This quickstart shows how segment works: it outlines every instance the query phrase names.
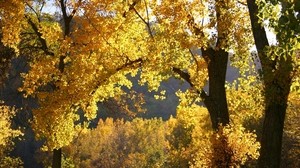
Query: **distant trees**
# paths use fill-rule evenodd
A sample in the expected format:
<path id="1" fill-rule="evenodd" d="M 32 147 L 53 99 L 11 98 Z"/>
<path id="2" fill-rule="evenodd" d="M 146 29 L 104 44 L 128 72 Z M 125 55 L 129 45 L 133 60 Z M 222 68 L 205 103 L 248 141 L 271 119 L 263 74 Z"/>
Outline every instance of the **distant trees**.
<path id="1" fill-rule="evenodd" d="M 163 167 L 165 161 L 167 156 L 168 146 L 165 136 L 166 131 L 162 120 L 155 119 L 149 120 L 135 119 L 132 121 L 114 120 L 109 118 L 104 121 L 100 120 L 98 124 L 98 127 L 90 131 L 86 130 L 82 130 L 80 136 L 69 146 L 65 150 L 67 155 L 73 162 L 76 167 Z"/>
<path id="2" fill-rule="evenodd" d="M 242 127 L 230 128 L 224 128 L 222 133 L 214 134 L 208 126 L 209 122 L 205 121 L 208 117 L 204 108 L 199 106 L 194 105 L 194 112 L 182 110 L 177 118 L 172 118 L 166 122 L 159 119 L 153 119 L 147 120 L 138 118 L 131 121 L 115 120 L 109 118 L 104 121 L 100 120 L 97 128 L 90 131 L 85 129 L 81 130 L 80 136 L 74 140 L 72 144 L 64 149 L 65 153 L 65 159 L 67 159 L 69 164 L 75 165 L 75 167 L 101 167 L 105 168 L 114 167 L 189 167 L 201 167 L 206 166 L 210 167 L 214 165 L 222 166 L 223 160 L 226 155 L 217 149 L 227 148 L 226 151 L 231 151 L 231 158 L 227 158 L 228 165 L 232 166 L 243 165 L 247 161 L 257 158 L 258 154 L 259 144 L 256 140 L 255 134 L 247 132 Z M 229 145 L 220 143 L 219 138 L 228 138 Z M 201 119 L 202 123 L 196 121 L 195 119 Z M 188 112 L 190 117 L 185 117 Z"/>

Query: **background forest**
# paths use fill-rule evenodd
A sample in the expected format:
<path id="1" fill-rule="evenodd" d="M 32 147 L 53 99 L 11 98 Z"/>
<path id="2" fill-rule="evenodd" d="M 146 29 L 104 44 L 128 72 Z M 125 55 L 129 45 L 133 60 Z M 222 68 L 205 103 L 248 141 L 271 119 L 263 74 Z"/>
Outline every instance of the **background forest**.
<path id="1" fill-rule="evenodd" d="M 107 168 L 130 167 L 177 167 L 181 168 L 214 167 L 300 167 L 300 129 L 299 125 L 300 113 L 300 1 L 292 0 L 162 0 L 9 0 L 0 0 L 0 73 L 0 167 L 100 167 Z"/>

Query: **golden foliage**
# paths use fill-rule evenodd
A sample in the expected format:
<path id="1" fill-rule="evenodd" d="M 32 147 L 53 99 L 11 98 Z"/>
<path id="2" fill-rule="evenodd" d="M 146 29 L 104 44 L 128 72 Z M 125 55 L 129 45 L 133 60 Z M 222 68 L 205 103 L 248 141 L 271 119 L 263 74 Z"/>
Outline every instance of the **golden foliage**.
<path id="1" fill-rule="evenodd" d="M 257 75 L 250 75 L 248 76 L 240 77 L 231 84 L 227 84 L 227 98 L 231 121 L 234 124 L 240 124 L 247 128 L 251 130 L 257 130 L 261 125 L 261 120 L 263 116 L 264 104 L 264 99 L 262 91 L 262 83 L 257 80 Z"/>
<path id="2" fill-rule="evenodd" d="M 120 99 L 124 93 L 124 87 L 131 88 L 132 84 L 127 75 L 135 76 L 140 71 L 140 85 L 147 84 L 149 91 L 159 91 L 160 83 L 174 76 L 173 67 L 188 73 L 195 88 L 199 90 L 204 86 L 207 80 L 207 62 L 197 54 L 191 52 L 191 48 L 197 48 L 206 49 L 210 47 L 234 52 L 232 59 L 237 66 L 244 67 L 248 64 L 249 49 L 253 44 L 248 13 L 245 7 L 235 0 L 221 1 L 186 1 L 181 0 L 171 1 L 113 1 L 109 0 L 77 1 L 60 1 L 66 6 L 58 6 L 63 14 L 62 23 L 54 18 L 48 18 L 49 14 L 36 11 L 40 4 L 30 1 L 22 1 L 14 0 L 7 3 L 0 3 L 0 16 L 3 20 L 3 43 L 19 50 L 30 58 L 30 69 L 28 73 L 22 75 L 24 79 L 23 85 L 19 90 L 26 96 L 38 97 L 39 107 L 33 111 L 34 117 L 32 125 L 37 137 L 46 140 L 44 149 L 49 150 L 66 146 L 71 142 L 77 134 L 77 128 L 75 123 L 79 118 L 76 112 L 80 109 L 88 120 L 95 118 L 98 110 L 97 103 L 112 98 Z M 184 93 L 180 91 L 176 93 L 180 98 L 180 103 L 177 109 L 177 120 L 168 125 L 172 131 L 169 138 L 173 140 L 173 160 L 180 156 L 187 166 L 197 150 L 193 144 L 210 144 L 200 140 L 211 136 L 211 132 L 201 135 L 209 126 L 208 122 L 199 122 L 208 120 L 208 112 L 195 103 L 200 102 L 199 96 L 193 90 L 189 90 Z M 254 107 L 256 100 L 248 92 L 258 93 L 258 89 L 244 88 L 248 91 L 240 90 L 232 90 L 229 101 L 231 113 L 237 113 L 234 118 L 239 125 L 246 118 L 252 115 L 249 108 Z M 108 120 L 106 124 L 110 127 L 103 126 L 103 137 L 112 138 L 114 123 Z M 147 159 L 143 152 L 128 153 L 128 164 L 136 164 L 133 158 Z M 145 130 L 138 130 L 138 124 L 142 128 L 144 123 L 138 121 L 122 124 L 136 131 L 149 131 L 146 126 Z M 134 136 L 141 141 L 141 145 L 137 150 L 148 144 L 142 140 L 145 134 L 141 135 L 126 132 L 125 136 Z M 243 156 L 238 156 L 237 163 L 242 164 L 245 160 L 243 151 L 239 151 Z M 184 133 L 181 140 L 176 140 L 174 134 Z M 156 96 L 157 99 L 164 99 L 164 90 L 161 94 Z M 245 101 L 241 96 L 248 96 L 252 101 Z M 203 151 L 209 150 L 209 145 L 205 146 Z M 239 114 L 244 112 L 248 113 L 244 116 Z M 239 136 L 240 132 L 233 130 Z M 231 135 L 231 131 L 226 137 Z"/>
<path id="3" fill-rule="evenodd" d="M 163 167 L 165 157 L 165 152 L 167 145 L 164 135 L 166 131 L 163 124 L 162 120 L 158 119 L 145 120 L 137 118 L 130 122 L 128 121 L 118 120 L 114 121 L 110 117 L 104 121 L 100 120 L 96 129 L 86 131 L 84 127 L 79 137 L 69 146 L 65 148 L 67 155 L 77 167 L 151 167 Z"/>
<path id="4" fill-rule="evenodd" d="M 21 25 L 23 20 L 23 16 L 25 11 L 25 2 L 20 0 L 13 0 L 7 1 L 1 0 L 0 3 L 0 15 L 1 21 L 4 26 L 2 28 L 3 38 L 1 39 L 3 43 L 4 44 L 15 49 L 17 53 L 19 49 L 17 47 L 21 39 L 20 40 Z"/>
<path id="5" fill-rule="evenodd" d="M 0 116 L 1 114 L 0 123 L 0 167 L 12 167 L 21 166 L 22 162 L 19 158 L 15 158 L 9 157 L 7 152 L 11 151 L 14 144 L 13 139 L 22 135 L 24 134 L 18 129 L 13 129 L 12 126 L 12 119 L 14 116 L 16 111 L 15 109 L 8 106 L 5 106 L 0 100 Z"/>
<path id="6" fill-rule="evenodd" d="M 91 130 L 84 128 L 80 129 L 78 137 L 69 146 L 63 149 L 67 157 L 75 165 L 79 167 L 222 167 L 226 166 L 220 164 L 227 163 L 229 166 L 238 167 L 258 158 L 260 145 L 256 137 L 255 133 L 247 131 L 244 127 L 240 125 L 220 126 L 219 131 L 214 133 L 211 129 L 207 109 L 194 105 L 193 112 L 181 109 L 176 118 L 171 118 L 165 122 L 158 119 L 145 120 L 141 119 L 135 119 L 132 121 L 114 120 L 109 118 L 104 121 L 100 119 L 97 128 Z M 190 117 L 185 117 L 187 113 Z"/>

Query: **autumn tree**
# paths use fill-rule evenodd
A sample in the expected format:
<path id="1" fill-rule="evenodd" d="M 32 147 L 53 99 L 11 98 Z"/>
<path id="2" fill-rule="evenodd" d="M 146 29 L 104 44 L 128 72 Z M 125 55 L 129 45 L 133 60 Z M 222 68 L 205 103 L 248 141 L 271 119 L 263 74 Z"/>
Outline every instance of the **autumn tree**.
<path id="1" fill-rule="evenodd" d="M 4 44 L 13 48 L 17 54 L 27 55 L 30 61 L 30 71 L 23 75 L 24 80 L 23 85 L 19 90 L 26 96 L 36 97 L 39 102 L 39 107 L 33 110 L 33 116 L 32 127 L 37 138 L 46 140 L 43 150 L 53 150 L 53 167 L 60 167 L 61 159 L 61 147 L 70 143 L 77 132 L 74 123 L 79 119 L 77 112 L 80 108 L 87 119 L 93 119 L 98 109 L 97 102 L 102 102 L 109 98 L 114 98 L 124 93 L 121 89 L 125 86 L 129 88 L 133 85 L 126 77 L 127 73 L 136 76 L 137 69 L 143 62 L 143 72 L 141 83 L 149 83 L 149 90 L 156 90 L 159 85 L 158 81 L 166 79 L 171 75 L 165 75 L 167 66 L 158 61 L 168 62 L 172 59 L 166 59 L 161 55 L 164 51 L 169 57 L 171 53 L 184 53 L 172 44 L 164 42 L 156 49 L 152 38 L 152 30 L 145 30 L 145 20 L 140 19 L 149 12 L 136 13 L 133 5 L 142 3 L 125 1 L 70 1 L 60 0 L 52 2 L 41 0 L 15 0 L 1 3 L 1 15 L 3 36 L 2 40 Z M 173 59 L 172 65 L 180 65 L 189 66 L 189 58 L 182 56 L 183 60 Z M 49 11 L 44 9 L 48 4 L 58 8 L 58 17 L 54 17 Z M 143 9 L 149 10 L 142 5 Z M 150 23 L 148 18 L 148 29 Z"/>
<path id="2" fill-rule="evenodd" d="M 17 53 L 30 57 L 30 71 L 23 75 L 24 83 L 20 90 L 27 96 L 33 96 L 38 98 L 40 106 L 32 111 L 34 116 L 32 126 L 37 138 L 46 140 L 44 150 L 54 150 L 53 163 L 53 167 L 60 167 L 61 152 L 60 148 L 71 142 L 76 132 L 74 123 L 78 118 L 76 112 L 80 107 L 85 113 L 85 117 L 91 119 L 95 117 L 97 109 L 97 102 L 122 94 L 122 86 L 131 87 L 131 82 L 124 77 L 128 73 L 134 73 L 137 71 L 129 71 L 128 67 L 134 67 L 140 64 L 142 60 L 139 56 L 147 53 L 138 43 L 149 36 L 147 33 L 135 34 L 135 28 L 139 26 L 138 22 L 131 24 L 126 24 L 136 18 L 129 18 L 125 19 L 122 15 L 128 9 L 127 5 L 122 2 L 113 3 L 109 1 L 105 2 L 99 1 L 92 1 L 87 3 L 82 1 L 55 1 L 53 5 L 60 9 L 61 16 L 61 20 L 58 20 L 42 8 L 52 3 L 47 1 L 22 1 L 17 0 L 1 2 L 1 17 L 3 24 L 3 36 L 2 40 L 4 44 L 14 48 Z M 129 47 L 125 44 L 134 44 Z"/>
<path id="3" fill-rule="evenodd" d="M 219 124 L 225 125 L 229 123 L 228 107 L 226 98 L 225 83 L 226 70 L 228 65 L 229 51 L 236 53 L 231 60 L 235 60 L 237 65 L 243 66 L 247 65 L 247 56 L 249 56 L 249 47 L 251 43 L 251 39 L 249 19 L 247 16 L 246 6 L 241 2 L 231 1 L 227 3 L 219 2 L 205 2 L 201 3 L 197 2 L 177 1 L 174 2 L 164 1 L 162 2 L 145 2 L 137 3 L 132 6 L 132 13 L 138 15 L 148 28 L 153 39 L 156 44 L 156 48 L 151 48 L 153 53 L 163 53 L 164 60 L 156 60 L 155 64 L 159 63 L 165 66 L 160 69 L 169 73 L 174 74 L 187 81 L 191 86 L 202 98 L 206 106 L 209 110 L 214 129 L 217 129 Z M 209 94 L 202 89 L 207 78 L 209 78 Z M 195 53 L 192 48 L 199 48 L 201 53 Z M 184 65 L 178 63 L 182 58 L 186 60 Z M 148 85 L 153 86 L 152 81 L 148 79 Z M 167 47 L 168 43 L 173 47 Z M 228 9 L 233 11 L 228 13 Z M 175 51 L 171 49 L 177 47 Z M 148 19 L 153 17 L 152 21 Z M 151 13 L 147 10 L 151 9 Z M 165 48 L 158 48 L 161 46 Z"/>
<path id="4" fill-rule="evenodd" d="M 24 80 L 23 85 L 19 90 L 26 96 L 37 97 L 40 106 L 32 111 L 34 116 L 32 125 L 37 138 L 46 140 L 43 150 L 54 150 L 53 167 L 61 167 L 61 148 L 69 144 L 77 134 L 78 127 L 74 122 L 80 120 L 77 112 L 80 108 L 88 120 L 95 118 L 98 108 L 97 103 L 102 102 L 110 98 L 121 98 L 124 93 L 123 88 L 132 86 L 131 81 L 127 79 L 126 74 L 134 76 L 140 71 L 139 84 L 148 86 L 149 91 L 156 91 L 158 99 L 165 97 L 165 91 L 160 89 L 160 83 L 174 76 L 182 79 L 189 83 L 191 87 L 185 94 L 192 95 L 190 101 L 200 97 L 208 110 L 213 130 L 222 135 L 223 128 L 234 128 L 226 125 L 230 124 L 230 109 L 243 110 L 242 108 L 233 108 L 232 99 L 228 99 L 226 87 L 226 71 L 229 59 L 239 68 L 242 75 L 249 74 L 253 69 L 249 68 L 249 63 L 253 63 L 250 53 L 250 48 L 253 44 L 252 31 L 260 60 L 262 65 L 262 77 L 264 84 L 266 111 L 262 143 L 262 160 L 270 150 L 274 154 L 280 152 L 281 137 L 287 98 L 290 86 L 293 80 L 292 75 L 298 64 L 295 55 L 298 46 L 298 30 L 296 25 L 299 21 L 297 3 L 282 1 L 280 6 L 276 5 L 277 1 L 271 3 L 263 1 L 259 7 L 252 1 L 221 0 L 209 1 L 149 1 L 145 0 L 113 1 L 96 0 L 92 1 L 75 0 L 57 0 L 53 2 L 44 0 L 14 0 L 0 2 L 0 13 L 3 34 L 2 43 L 14 49 L 17 54 L 27 55 L 30 61 L 30 71 L 23 75 Z M 265 48 L 269 46 L 265 32 L 259 23 L 263 21 L 269 17 L 270 26 L 277 32 L 285 32 L 277 34 L 278 46 Z M 276 17 L 270 17 L 262 9 L 274 7 L 281 12 L 273 13 Z M 55 15 L 44 9 L 49 5 L 54 7 L 58 10 Z M 209 92 L 205 92 L 203 88 L 208 79 Z M 275 151 L 266 148 L 268 144 L 273 144 Z M 287 22 L 294 29 L 288 29 L 283 26 Z M 238 100 L 242 105 L 247 103 Z M 244 92 L 240 91 L 244 95 L 248 95 Z M 275 114 L 271 111 L 279 111 Z M 228 144 L 226 139 L 224 145 Z M 278 123 L 273 126 L 268 125 Z"/>
<path id="5" fill-rule="evenodd" d="M 166 64 L 172 69 L 173 73 L 188 82 L 193 90 L 201 97 L 210 115 L 213 130 L 218 130 L 219 126 L 229 124 L 229 113 L 225 86 L 227 65 L 228 67 L 229 52 L 233 53 L 232 60 L 235 64 L 241 68 L 241 72 L 244 73 L 247 71 L 247 65 L 251 62 L 250 55 L 250 47 L 252 43 L 249 19 L 247 9 L 243 2 L 233 1 L 217 1 L 201 2 L 193 1 L 189 2 L 185 1 L 178 1 L 172 2 L 164 1 L 154 5 L 154 13 L 157 19 L 159 26 L 163 27 L 162 35 L 155 34 L 154 39 L 160 36 L 176 41 L 184 50 L 189 50 L 190 56 L 186 55 L 187 58 L 191 58 L 189 67 Z M 203 87 L 208 77 L 208 83 L 209 91 L 205 92 Z M 222 160 L 224 164 L 217 163 L 213 166 L 224 165 L 228 165 L 230 160 Z M 224 152 L 225 158 L 231 158 L 230 153 Z M 193 48 L 200 48 L 200 53 L 193 52 Z M 226 150 L 224 143 L 219 150 Z M 173 53 L 173 57 L 178 55 Z"/>
<path id="6" fill-rule="evenodd" d="M 251 20 L 251 24 L 255 42 L 262 68 L 262 77 L 264 84 L 265 106 L 265 112 L 261 144 L 262 142 L 261 154 L 259 166 L 262 167 L 280 167 L 281 150 L 283 129 L 290 90 L 292 84 L 299 74 L 299 56 L 297 56 L 299 49 L 299 31 L 300 33 L 299 24 L 299 1 L 261 1 L 247 0 Z M 267 27 L 276 33 L 277 44 L 271 46 L 267 38 L 265 27 Z M 264 23 L 268 20 L 268 24 Z"/>
<path id="7" fill-rule="evenodd" d="M 241 61 L 248 52 L 250 40 L 245 7 L 239 2 L 233 1 L 226 3 L 222 1 L 209 2 L 183 1 L 170 2 L 138 1 L 115 2 L 105 1 L 55 1 L 55 6 L 60 9 L 61 21 L 56 20 L 50 15 L 43 11 L 46 1 L 12 1 L 2 5 L 4 25 L 4 43 L 14 48 L 18 52 L 31 57 L 30 72 L 24 75 L 24 86 L 19 90 L 24 92 L 25 96 L 38 96 L 40 107 L 33 111 L 34 115 L 33 127 L 38 138 L 46 138 L 47 142 L 45 146 L 48 150 L 54 149 L 54 158 L 58 158 L 58 161 L 52 163 L 60 163 L 60 148 L 70 142 L 76 133 L 74 123 L 78 118 L 75 112 L 80 108 L 85 112 L 85 116 L 89 119 L 93 118 L 97 109 L 97 102 L 122 93 L 121 86 L 131 86 L 125 75 L 130 72 L 134 75 L 136 71 L 129 70 L 142 64 L 140 85 L 147 83 L 149 90 L 159 91 L 160 82 L 167 79 L 175 74 L 188 82 L 203 99 L 205 104 L 208 109 L 212 123 L 212 127 L 216 130 L 220 124 L 225 125 L 229 123 L 229 116 L 225 86 L 225 77 L 229 53 L 232 49 L 237 56 L 236 60 Z M 208 76 L 209 80 L 209 94 L 202 90 Z M 190 50 L 194 46 L 201 49 L 201 57 Z M 233 12 L 228 12 L 229 8 Z"/>

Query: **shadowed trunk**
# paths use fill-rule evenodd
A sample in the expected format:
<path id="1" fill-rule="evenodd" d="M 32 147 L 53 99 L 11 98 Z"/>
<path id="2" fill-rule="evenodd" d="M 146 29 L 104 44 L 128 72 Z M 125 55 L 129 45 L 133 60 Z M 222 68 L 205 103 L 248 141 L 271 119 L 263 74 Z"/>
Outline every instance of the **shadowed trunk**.
<path id="1" fill-rule="evenodd" d="M 263 125 L 263 129 L 261 143 L 261 149 L 260 153 L 259 166 L 263 168 L 271 167 L 278 168 L 280 167 L 282 140 L 283 131 L 288 99 L 288 96 L 290 92 L 291 80 L 290 75 L 291 71 L 290 66 L 291 68 L 291 61 L 287 60 L 281 61 L 279 68 L 275 73 L 274 77 L 272 80 L 265 83 L 265 103 L 266 101 L 265 110 L 265 116 Z"/>
<path id="2" fill-rule="evenodd" d="M 271 103 L 267 105 L 266 106 L 265 113 L 265 117 L 263 125 L 263 129 L 261 142 L 261 146 L 259 162 L 259 167 L 264 168 L 279 168 L 280 166 L 282 139 L 284 122 L 286 111 L 286 104 L 282 103 Z"/>
<path id="3" fill-rule="evenodd" d="M 209 112 L 213 129 L 218 130 L 218 125 L 225 125 L 229 124 L 229 115 L 227 101 L 225 85 L 227 65 L 228 61 L 228 53 L 223 50 L 215 50 L 211 48 L 206 49 L 208 50 L 202 50 L 202 54 L 208 66 L 209 86 L 209 91 L 208 95 L 204 90 L 197 90 L 198 93 L 203 100 L 205 105 Z M 177 74 L 183 79 L 189 83 L 193 89 L 194 85 L 191 80 L 189 73 L 183 71 L 178 68 L 173 67 L 173 71 Z"/>
<path id="4" fill-rule="evenodd" d="M 255 43 L 262 66 L 264 85 L 265 103 L 265 114 L 264 119 L 259 162 L 259 167 L 264 168 L 279 168 L 280 166 L 281 153 L 282 143 L 282 139 L 284 123 L 286 112 L 288 97 L 290 91 L 291 81 L 292 62 L 290 56 L 287 56 L 287 58 L 283 58 L 283 56 L 279 56 L 275 60 L 271 60 L 264 51 L 265 47 L 269 46 L 265 30 L 259 23 L 259 20 L 257 16 L 258 11 L 258 7 L 255 3 L 255 0 L 247 0 L 248 7 L 250 15 L 251 22 Z"/>
<path id="5" fill-rule="evenodd" d="M 227 101 L 226 94 L 225 86 L 226 74 L 228 59 L 228 53 L 223 50 L 219 50 L 217 51 L 211 48 L 208 49 L 204 51 L 203 50 L 203 55 L 208 65 L 209 87 L 209 94 L 206 96 L 204 96 L 204 101 L 205 105 L 209 111 L 213 129 L 217 131 L 219 124 L 224 125 L 229 124 L 229 117 Z"/>
<path id="6" fill-rule="evenodd" d="M 61 168 L 61 162 L 62 150 L 60 147 L 59 149 L 55 149 L 54 148 L 53 153 L 52 168 Z"/>

